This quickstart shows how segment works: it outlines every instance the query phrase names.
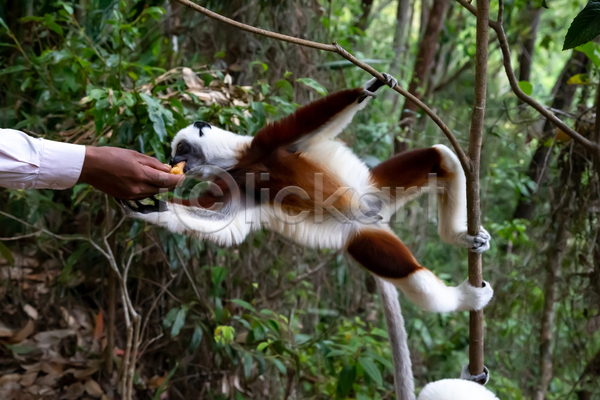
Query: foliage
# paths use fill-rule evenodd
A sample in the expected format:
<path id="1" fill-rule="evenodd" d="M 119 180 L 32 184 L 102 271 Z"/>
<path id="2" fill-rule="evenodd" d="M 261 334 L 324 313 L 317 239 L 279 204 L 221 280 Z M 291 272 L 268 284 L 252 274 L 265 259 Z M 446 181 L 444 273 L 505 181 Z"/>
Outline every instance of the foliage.
<path id="1" fill-rule="evenodd" d="M 600 35 L 600 1 L 596 0 L 590 0 L 583 10 L 575 17 L 568 31 L 564 41 L 563 50 L 571 49 L 584 44 L 593 40 L 596 36 Z"/>

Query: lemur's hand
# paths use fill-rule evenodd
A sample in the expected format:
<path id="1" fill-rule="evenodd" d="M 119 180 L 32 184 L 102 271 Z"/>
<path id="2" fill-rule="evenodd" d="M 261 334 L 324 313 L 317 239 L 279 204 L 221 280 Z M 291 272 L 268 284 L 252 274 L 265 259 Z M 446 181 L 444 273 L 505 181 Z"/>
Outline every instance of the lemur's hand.
<path id="1" fill-rule="evenodd" d="M 490 248 L 490 243 L 491 237 L 489 233 L 481 226 L 479 232 L 476 236 L 471 236 L 466 232 L 459 235 L 457 239 L 458 244 L 468 249 L 473 252 L 478 253 L 482 253 L 486 251 Z"/>
<path id="2" fill-rule="evenodd" d="M 367 96 L 376 97 L 375 93 L 381 86 L 387 85 L 392 88 L 397 85 L 397 80 L 392 76 L 386 73 L 382 73 L 386 81 L 381 81 L 376 78 L 370 79 L 363 87 Z"/>

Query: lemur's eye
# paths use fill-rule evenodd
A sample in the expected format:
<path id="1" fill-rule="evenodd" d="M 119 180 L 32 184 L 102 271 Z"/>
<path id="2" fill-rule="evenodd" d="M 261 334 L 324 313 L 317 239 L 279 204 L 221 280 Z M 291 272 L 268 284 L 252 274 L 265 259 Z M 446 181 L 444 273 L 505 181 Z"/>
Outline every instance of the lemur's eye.
<path id="1" fill-rule="evenodd" d="M 177 148 L 177 152 L 181 152 L 182 150 L 182 144 L 180 144 L 182 143 L 178 144 Z"/>

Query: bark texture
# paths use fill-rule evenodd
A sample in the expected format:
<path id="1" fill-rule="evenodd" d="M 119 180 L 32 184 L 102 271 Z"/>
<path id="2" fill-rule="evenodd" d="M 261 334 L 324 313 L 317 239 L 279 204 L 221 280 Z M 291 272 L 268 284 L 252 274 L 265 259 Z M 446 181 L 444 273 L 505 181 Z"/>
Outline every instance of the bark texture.
<path id="1" fill-rule="evenodd" d="M 531 69 L 535 43 L 540 22 L 542 9 L 529 4 L 528 4 L 525 10 L 525 21 L 529 26 L 522 39 L 522 43 L 521 52 L 518 60 L 519 66 L 519 81 L 529 81 L 531 76 Z"/>

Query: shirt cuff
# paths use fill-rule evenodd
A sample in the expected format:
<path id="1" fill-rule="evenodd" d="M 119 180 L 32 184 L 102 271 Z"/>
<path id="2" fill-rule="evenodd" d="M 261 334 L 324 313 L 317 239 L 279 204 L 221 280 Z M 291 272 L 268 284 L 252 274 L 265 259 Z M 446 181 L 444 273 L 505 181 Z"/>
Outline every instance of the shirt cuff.
<path id="1" fill-rule="evenodd" d="M 82 169 L 85 157 L 85 146 L 47 140 L 43 140 L 43 149 L 40 161 L 40 168 L 38 178 L 35 185 L 36 189 L 49 189 L 60 190 L 69 188 L 75 185 L 79 179 Z"/>

